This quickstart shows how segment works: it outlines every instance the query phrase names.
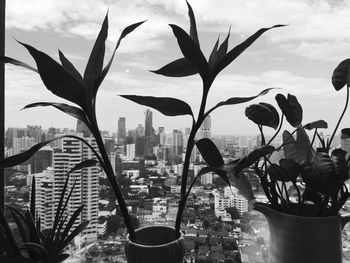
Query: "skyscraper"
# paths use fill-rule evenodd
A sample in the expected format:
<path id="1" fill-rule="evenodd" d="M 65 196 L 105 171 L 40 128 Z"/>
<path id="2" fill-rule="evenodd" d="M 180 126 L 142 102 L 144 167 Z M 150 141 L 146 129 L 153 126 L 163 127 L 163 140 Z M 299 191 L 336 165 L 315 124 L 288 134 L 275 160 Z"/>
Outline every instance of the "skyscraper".
<path id="1" fill-rule="evenodd" d="M 77 121 L 76 132 L 79 133 L 83 133 L 84 137 L 89 137 L 91 136 L 91 132 L 87 126 L 82 121 L 78 120 Z"/>
<path id="2" fill-rule="evenodd" d="M 153 123 L 153 118 L 152 116 L 153 114 L 150 109 L 147 109 L 145 113 L 145 136 L 148 137 L 152 136 L 154 134 Z"/>
<path id="3" fill-rule="evenodd" d="M 200 134 L 199 132 L 200 139 L 205 138 L 211 138 L 211 118 L 209 114 L 203 122 L 200 128 Z"/>
<path id="4" fill-rule="evenodd" d="M 126 142 L 125 143 L 126 135 L 126 118 L 124 117 L 120 117 L 118 121 L 118 144 L 121 145 L 125 144 Z"/>
<path id="5" fill-rule="evenodd" d="M 173 130 L 173 138 L 172 142 L 173 142 L 172 148 L 173 150 L 173 154 L 177 156 L 182 155 L 183 149 L 183 134 L 181 130 Z"/>

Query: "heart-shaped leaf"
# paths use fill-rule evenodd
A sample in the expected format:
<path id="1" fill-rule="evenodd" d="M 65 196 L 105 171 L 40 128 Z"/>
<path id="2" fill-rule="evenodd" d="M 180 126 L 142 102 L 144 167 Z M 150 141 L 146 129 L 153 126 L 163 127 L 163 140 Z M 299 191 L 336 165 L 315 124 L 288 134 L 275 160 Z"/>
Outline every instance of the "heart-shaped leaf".
<path id="1" fill-rule="evenodd" d="M 115 48 L 111 57 L 109 61 L 102 71 L 94 86 L 93 98 L 95 98 L 98 91 L 99 87 L 103 81 L 109 70 L 111 66 L 116 52 L 120 44 L 122 39 L 137 28 L 139 26 L 145 22 L 146 21 L 140 21 L 142 22 L 135 23 L 126 27 L 122 32 L 116 44 Z"/>
<path id="2" fill-rule="evenodd" d="M 91 126 L 85 115 L 84 111 L 79 108 L 69 105 L 63 103 L 43 102 L 39 102 L 37 103 L 33 103 L 25 106 L 23 109 L 25 109 L 42 106 L 52 106 L 75 118 L 82 121 L 85 124 L 89 127 Z"/>
<path id="3" fill-rule="evenodd" d="M 176 25 L 170 24 L 170 26 L 172 29 L 174 34 L 177 39 L 179 46 L 184 56 L 198 71 L 203 81 L 207 79 L 209 76 L 209 67 L 205 57 L 199 47 L 185 31 L 181 28 Z"/>
<path id="4" fill-rule="evenodd" d="M 271 105 L 266 103 L 258 103 L 260 104 L 255 104 L 248 106 L 245 110 L 245 115 L 256 124 L 271 127 L 275 129 L 277 129 L 277 128 L 279 124 L 279 117 L 278 113 L 275 108 Z"/>
<path id="5" fill-rule="evenodd" d="M 294 160 L 300 163 L 303 161 L 308 159 L 308 157 L 310 146 L 310 141 L 308 136 L 303 128 L 299 127 L 298 129 L 297 127 L 297 136 L 296 141 L 294 138 L 289 132 L 285 130 L 282 135 L 283 139 L 283 146 L 285 157 L 285 158 Z"/>
<path id="6" fill-rule="evenodd" d="M 191 109 L 189 105 L 183 101 L 178 99 L 167 97 L 156 97 L 148 96 L 126 95 L 119 95 L 122 97 L 128 99 L 141 105 L 147 106 L 157 110 L 164 114 L 165 115 L 170 116 L 189 115 L 193 116 L 192 110 Z"/>
<path id="7" fill-rule="evenodd" d="M 87 106 L 87 97 L 84 86 L 73 76 L 63 67 L 50 57 L 46 54 L 27 44 L 19 42 L 21 44 L 27 49 L 32 56 L 36 62 L 39 73 L 42 80 L 45 85 L 51 92 L 60 97 L 68 100 L 80 106 L 85 110 Z"/>
<path id="8" fill-rule="evenodd" d="M 218 64 L 212 75 L 213 75 L 213 77 L 217 76 L 218 73 L 226 67 L 241 54 L 252 44 L 264 33 L 269 30 L 273 28 L 282 27 L 286 25 L 276 25 L 268 28 L 263 28 L 259 30 L 258 31 L 243 42 L 232 49 L 224 56 Z"/>
<path id="9" fill-rule="evenodd" d="M 297 99 L 294 95 L 288 94 L 288 95 L 287 99 L 283 94 L 277 94 L 275 98 L 282 112 L 286 117 L 287 121 L 295 128 L 301 125 L 303 115 L 303 111 L 302 108 Z"/>
<path id="10" fill-rule="evenodd" d="M 310 201 L 314 203 L 315 205 L 320 207 L 322 204 L 322 199 L 321 195 L 317 192 L 308 187 L 306 187 L 302 195 L 303 200 L 308 201 Z"/>
<path id="11" fill-rule="evenodd" d="M 198 71 L 188 60 L 184 58 L 180 58 L 172 62 L 157 70 L 151 72 L 162 75 L 172 77 L 181 77 L 190 76 L 198 73 Z"/>
<path id="12" fill-rule="evenodd" d="M 343 60 L 335 69 L 332 76 L 332 83 L 334 87 L 337 91 L 341 89 L 346 85 L 350 86 L 348 85 L 350 84 L 349 81 L 350 81 L 349 77 L 350 59 L 345 59 L 347 60 Z"/>
<path id="13" fill-rule="evenodd" d="M 289 181 L 296 181 L 296 180 L 299 175 L 301 171 L 301 167 L 298 163 L 291 159 L 281 159 L 279 163 L 279 165 L 272 163 L 267 170 L 271 180 L 276 181 L 288 182 Z"/>
<path id="14" fill-rule="evenodd" d="M 92 96 L 94 95 L 93 90 L 96 82 L 100 76 L 103 66 L 105 51 L 105 42 L 107 38 L 108 34 L 108 13 L 107 13 L 98 36 L 94 45 L 85 69 L 84 76 L 84 82 Z"/>
<path id="15" fill-rule="evenodd" d="M 326 121 L 322 120 L 318 120 L 318 121 L 311 122 L 303 126 L 305 129 L 310 130 L 314 129 L 325 128 L 325 129 L 328 128 L 328 125 Z"/>

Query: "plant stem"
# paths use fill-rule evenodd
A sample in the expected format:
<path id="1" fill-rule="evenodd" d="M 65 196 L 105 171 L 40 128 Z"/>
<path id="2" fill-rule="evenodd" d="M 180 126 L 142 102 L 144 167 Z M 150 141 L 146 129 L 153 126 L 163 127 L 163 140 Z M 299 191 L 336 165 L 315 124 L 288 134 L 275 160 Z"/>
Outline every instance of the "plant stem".
<path id="1" fill-rule="evenodd" d="M 344 115 L 348 106 L 349 98 L 349 86 L 347 85 L 346 89 L 347 93 L 345 106 L 341 115 L 334 130 L 330 139 L 327 145 L 327 149 L 329 149 L 331 145 L 333 139 L 337 130 Z"/>
<path id="2" fill-rule="evenodd" d="M 92 132 L 95 138 L 103 161 L 102 165 L 105 172 L 108 178 L 110 183 L 119 205 L 126 226 L 131 240 L 136 241 L 135 231 L 130 218 L 126 205 L 124 198 L 118 185 L 116 179 L 112 166 L 108 157 L 108 155 L 104 146 L 102 138 L 98 128 L 98 125 L 96 120 L 94 120 Z"/>
<path id="3" fill-rule="evenodd" d="M 268 142 L 267 145 L 271 145 L 269 144 L 273 141 L 280 131 L 283 123 L 284 117 L 284 116 L 282 113 L 281 121 L 279 126 L 277 130 L 273 136 Z"/>

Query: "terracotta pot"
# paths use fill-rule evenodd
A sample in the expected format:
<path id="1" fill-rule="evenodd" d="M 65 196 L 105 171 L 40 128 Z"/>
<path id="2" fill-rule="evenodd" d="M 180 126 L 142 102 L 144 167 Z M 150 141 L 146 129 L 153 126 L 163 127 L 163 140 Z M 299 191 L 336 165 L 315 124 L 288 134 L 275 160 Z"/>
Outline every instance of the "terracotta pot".
<path id="1" fill-rule="evenodd" d="M 299 216 L 286 214 L 273 210 L 268 204 L 255 203 L 254 209 L 264 214 L 269 224 L 270 234 L 270 244 L 269 263 L 313 263 L 342 263 L 342 242 L 341 235 L 342 229 L 347 222 L 350 221 L 350 217 L 343 217 L 339 215 L 335 216 L 323 217 Z"/>
<path id="2" fill-rule="evenodd" d="M 163 262 L 172 263 L 181 263 L 183 259 L 184 255 L 184 240 L 182 232 L 180 236 L 173 227 L 163 226 L 147 226 L 138 229 L 135 231 L 136 233 L 137 242 L 132 241 L 129 239 L 129 235 L 127 235 L 127 241 L 125 245 L 125 251 L 127 258 L 127 263 L 165 263 Z"/>

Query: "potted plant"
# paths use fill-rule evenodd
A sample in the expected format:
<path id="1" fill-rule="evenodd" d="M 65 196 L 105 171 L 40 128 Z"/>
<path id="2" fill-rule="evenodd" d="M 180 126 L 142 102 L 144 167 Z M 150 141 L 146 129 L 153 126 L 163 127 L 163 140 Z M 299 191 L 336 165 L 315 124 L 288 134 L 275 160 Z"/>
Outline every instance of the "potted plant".
<path id="1" fill-rule="evenodd" d="M 296 97 L 290 94 L 286 97 L 278 93 L 275 98 L 282 113 L 281 121 L 278 111 L 273 105 L 265 103 L 253 104 L 246 108 L 245 115 L 258 126 L 261 138 L 261 148 L 256 151 L 264 149 L 269 154 L 262 156 L 257 156 L 255 151 L 246 157 L 236 161 L 230 168 L 234 178 L 245 176 L 242 169 L 248 167 L 246 161 L 250 158 L 255 162 L 248 162 L 251 168 L 259 178 L 263 190 L 268 200 L 268 204 L 255 202 L 254 208 L 264 214 L 268 220 L 270 231 L 270 252 L 269 263 L 310 262 L 342 262 L 342 248 L 341 231 L 345 224 L 350 220 L 349 216 L 340 216 L 339 211 L 350 196 L 348 189 L 344 182 L 349 179 L 350 158 L 343 149 L 331 149 L 332 142 L 347 108 L 349 100 L 349 70 L 350 60 L 348 59 L 340 63 L 333 72 L 332 81 L 334 87 L 337 91 L 346 86 L 346 99 L 343 111 L 330 137 L 326 141 L 317 130 L 329 127 L 325 121 L 321 120 L 302 125 L 303 111 Z M 282 135 L 283 141 L 282 145 L 276 148 L 271 145 L 281 129 L 284 117 L 291 126 L 296 129 L 292 132 L 284 131 Z M 263 131 L 264 126 L 277 130 L 271 139 L 267 141 Z M 248 192 L 252 192 L 249 183 L 240 184 Z M 314 130 L 311 142 L 305 130 Z M 314 144 L 317 137 L 322 147 L 315 148 Z"/>
<path id="2" fill-rule="evenodd" d="M 84 208 L 83 204 L 70 215 L 67 210 L 68 203 L 75 187 L 75 182 L 69 190 L 68 185 L 70 173 L 85 168 L 96 165 L 97 160 L 84 160 L 72 168 L 66 175 L 67 176 L 61 192 L 59 202 L 56 210 L 52 229 L 41 229 L 41 219 L 36 210 L 36 199 L 35 176 L 32 177 L 30 207 L 25 213 L 11 206 L 7 206 L 10 212 L 13 220 L 17 227 L 20 236 L 16 238 L 11 229 L 8 219 L 5 217 L 3 209 L 0 206 L 0 240 L 1 244 L 0 257 L 0 262 L 31 262 L 54 263 L 62 262 L 70 256 L 65 251 L 67 246 L 89 223 L 89 221 L 80 222 L 78 226 L 74 227 L 73 226 Z"/>
<path id="3" fill-rule="evenodd" d="M 105 49 L 105 41 L 107 37 L 108 18 L 106 17 L 91 53 L 83 77 L 62 52 L 59 52 L 60 64 L 44 53 L 27 44 L 21 43 L 29 52 L 35 60 L 37 69 L 29 65 L 9 57 L 2 57 L 0 61 L 24 67 L 39 74 L 45 86 L 54 94 L 77 105 L 75 106 L 61 103 L 45 102 L 38 102 L 23 107 L 26 109 L 41 106 L 52 106 L 81 121 L 89 128 L 97 143 L 98 151 L 81 138 L 76 138 L 86 144 L 94 153 L 99 163 L 109 180 L 117 200 L 128 231 L 128 241 L 126 245 L 126 251 L 128 262 L 163 262 L 165 257 L 170 262 L 181 262 L 184 252 L 182 235 L 180 229 L 181 221 L 187 198 L 193 185 L 199 176 L 211 171 L 216 172 L 225 182 L 230 183 L 227 173 L 229 165 L 222 170 L 223 160 L 218 150 L 210 139 L 195 140 L 196 133 L 207 116 L 216 109 L 225 105 L 233 105 L 247 102 L 268 93 L 271 89 L 267 89 L 254 96 L 246 97 L 233 97 L 219 103 L 210 109 L 206 109 L 206 104 L 210 88 L 218 74 L 240 55 L 264 33 L 269 30 L 284 25 L 277 25 L 267 28 L 262 28 L 238 45 L 228 51 L 229 32 L 220 46 L 218 38 L 208 60 L 203 56 L 198 38 L 194 13 L 189 3 L 187 3 L 190 22 L 190 30 L 189 35 L 177 25 L 170 25 L 180 47 L 183 57 L 172 62 L 161 68 L 153 73 L 174 77 L 183 77 L 193 75 L 198 73 L 202 79 L 203 89 L 200 109 L 196 118 L 187 102 L 175 98 L 126 95 L 120 96 L 135 102 L 155 109 L 168 116 L 190 115 L 192 119 L 192 128 L 189 136 L 181 182 L 181 191 L 175 227 L 146 227 L 135 230 L 131 224 L 130 217 L 125 202 L 118 185 L 99 130 L 95 109 L 97 92 L 110 67 L 117 49 L 122 39 L 144 22 L 138 22 L 124 29 L 115 47 L 112 57 L 103 69 L 103 64 Z M 209 166 L 203 169 L 195 179 L 188 185 L 188 174 L 191 152 L 196 145 Z M 43 146 L 50 142 L 43 142 L 33 147 L 24 153 L 0 161 L 0 167 L 9 167 L 20 163 L 28 159 Z"/>

